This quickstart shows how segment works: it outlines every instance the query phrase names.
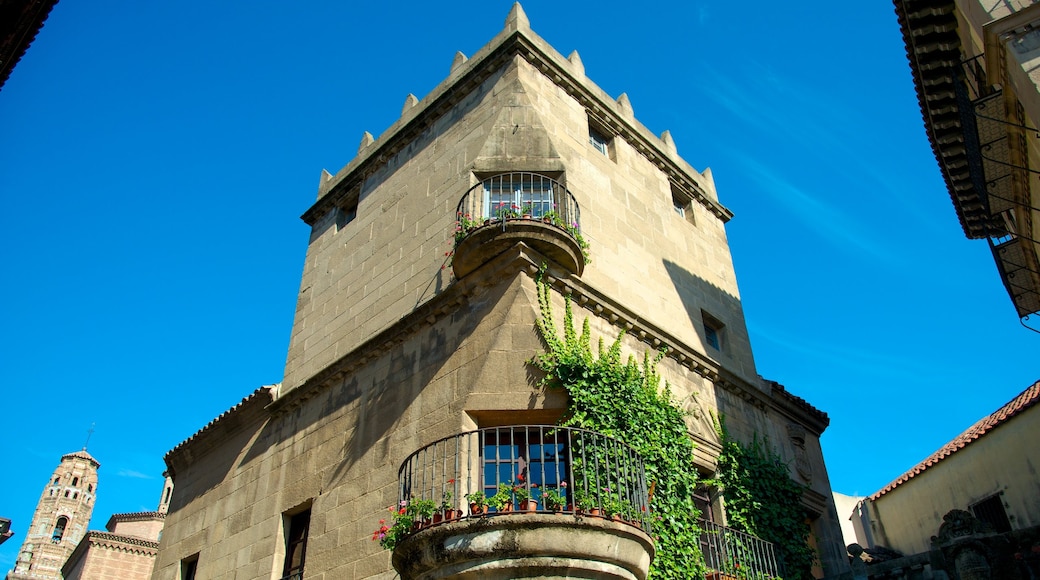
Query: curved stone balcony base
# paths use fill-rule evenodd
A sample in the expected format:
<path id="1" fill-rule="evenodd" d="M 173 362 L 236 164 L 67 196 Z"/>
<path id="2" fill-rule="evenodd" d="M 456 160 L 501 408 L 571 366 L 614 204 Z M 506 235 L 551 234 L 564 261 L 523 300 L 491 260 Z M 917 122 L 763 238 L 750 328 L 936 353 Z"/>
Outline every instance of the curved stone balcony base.
<path id="1" fill-rule="evenodd" d="M 404 580 L 432 580 L 445 578 L 503 580 L 521 578 L 571 578 L 645 580 L 654 552 L 653 542 L 643 531 L 630 525 L 594 517 L 578 517 L 567 514 L 511 514 L 477 518 L 469 518 L 424 529 L 401 541 L 393 552 L 392 564 Z"/>
<path id="2" fill-rule="evenodd" d="M 452 263 L 455 276 L 460 279 L 498 255 L 519 243 L 523 242 L 574 275 L 581 276 L 585 263 L 581 247 L 573 237 L 560 227 L 535 219 L 521 219 L 495 221 L 472 230 L 456 246 Z"/>

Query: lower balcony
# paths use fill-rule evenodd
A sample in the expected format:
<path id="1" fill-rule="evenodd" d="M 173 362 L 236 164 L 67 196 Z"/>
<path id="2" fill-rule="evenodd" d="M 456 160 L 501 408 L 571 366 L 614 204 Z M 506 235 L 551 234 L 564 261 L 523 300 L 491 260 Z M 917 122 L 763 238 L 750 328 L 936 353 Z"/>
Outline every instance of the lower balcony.
<path id="1" fill-rule="evenodd" d="M 707 580 L 754 579 L 769 579 L 781 576 L 782 568 L 774 550 L 773 544 L 755 536 L 701 519 L 702 534 L 700 543 L 708 570 Z"/>
<path id="2" fill-rule="evenodd" d="M 645 579 L 655 550 L 650 536 L 647 484 L 641 458 L 624 443 L 595 432 L 551 426 L 512 426 L 477 430 L 439 440 L 413 453 L 404 463 L 399 473 L 401 503 L 395 524 L 399 536 L 394 538 L 393 565 L 403 579 L 472 578 L 562 578 Z"/>

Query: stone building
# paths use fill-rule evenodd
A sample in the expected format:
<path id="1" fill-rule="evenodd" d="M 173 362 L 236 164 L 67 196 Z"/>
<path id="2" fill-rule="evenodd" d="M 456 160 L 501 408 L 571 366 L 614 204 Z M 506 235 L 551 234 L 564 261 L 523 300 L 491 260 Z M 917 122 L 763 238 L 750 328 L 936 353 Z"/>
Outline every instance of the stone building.
<path id="1" fill-rule="evenodd" d="M 1003 283 L 1020 318 L 1025 319 L 1040 312 L 1040 183 L 1035 176 L 1040 165 L 1040 80 L 1040 4 L 1032 0 L 985 2 L 978 0 L 894 0 L 927 133 L 965 236 L 988 241 Z M 1027 326 L 1040 331 L 1034 323 Z"/>
<path id="2" fill-rule="evenodd" d="M 148 580 L 152 574 L 173 486 L 172 481 L 167 476 L 157 511 L 113 514 L 107 523 L 105 532 L 89 531 L 78 544 L 61 569 L 64 580 L 90 580 L 112 578 L 123 580 Z"/>
<path id="3" fill-rule="evenodd" d="M 93 511 L 97 492 L 99 463 L 85 450 L 64 455 L 44 488 L 13 569 L 7 576 L 7 580 L 26 580 L 31 579 L 62 580 L 61 567 L 85 534 Z"/>
<path id="4" fill-rule="evenodd" d="M 462 509 L 461 496 L 522 475 L 556 489 L 574 478 L 563 432 L 524 425 L 554 425 L 567 407 L 564 393 L 542 389 L 528 360 L 545 350 L 537 331 L 539 295 L 536 279 L 543 267 L 557 313 L 571 296 L 577 317 L 609 341 L 625 330 L 623 348 L 636 354 L 668 347 L 659 370 L 688 415 L 699 469 L 711 475 L 721 448 L 711 417 L 723 413 L 733 434 L 744 441 L 765 436 L 792 467 L 792 476 L 807 487 L 800 504 L 789 506 L 811 523 L 820 558 L 819 578 L 848 568 L 819 441 L 828 416 L 756 372 L 725 232 L 731 213 L 719 202 L 710 170 L 697 171 L 681 158 L 668 131 L 657 136 L 637 121 L 627 95 L 612 98 L 588 79 L 578 53 L 565 58 L 534 33 L 518 3 L 500 33 L 470 58 L 457 53 L 447 78 L 422 99 L 407 95 L 400 119 L 377 138 L 365 132 L 356 157 L 334 176 L 323 171 L 315 204 L 302 217 L 311 230 L 283 382 L 256 390 L 168 453 L 165 460 L 176 484 L 153 579 L 234 578 L 386 578 L 418 575 L 493 578 L 559 574 L 561 566 L 597 577 L 643 578 L 653 553 L 653 541 L 641 526 L 602 518 L 555 517 L 551 514 L 454 520 L 429 531 L 439 563 L 396 557 L 370 540 L 380 518 L 401 499 L 450 490 L 452 507 Z M 707 511 L 725 524 L 725 500 L 713 494 L 704 498 Z M 512 538 L 510 559 L 494 556 L 505 537 Z M 646 487 L 632 489 L 631 501 L 646 501 Z M 466 549 L 443 552 L 465 536 Z"/>

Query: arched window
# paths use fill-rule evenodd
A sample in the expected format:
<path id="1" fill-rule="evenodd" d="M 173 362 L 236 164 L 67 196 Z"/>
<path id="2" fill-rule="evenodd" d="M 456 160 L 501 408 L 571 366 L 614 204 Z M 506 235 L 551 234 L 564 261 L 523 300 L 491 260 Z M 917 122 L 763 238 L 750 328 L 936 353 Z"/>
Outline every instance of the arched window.
<path id="1" fill-rule="evenodd" d="M 72 486 L 78 486 L 79 480 L 79 478 L 78 477 L 74 477 L 72 482 Z"/>
<path id="2" fill-rule="evenodd" d="M 56 485 L 59 483 L 60 479 L 60 477 L 55 477 L 53 481 L 53 484 Z"/>
<path id="3" fill-rule="evenodd" d="M 58 519 L 52 535 L 52 543 L 60 543 L 63 537 L 68 522 L 68 518 L 64 516 L 58 517 Z"/>
<path id="4" fill-rule="evenodd" d="M 74 492 L 76 493 L 73 493 L 73 499 L 78 499 L 78 492 Z"/>
<path id="5" fill-rule="evenodd" d="M 93 492 L 93 488 L 92 484 L 88 484 L 87 489 L 88 492 Z"/>
<path id="6" fill-rule="evenodd" d="M 70 494 L 70 491 L 68 490 L 67 489 L 64 493 L 64 497 L 68 498 Z"/>

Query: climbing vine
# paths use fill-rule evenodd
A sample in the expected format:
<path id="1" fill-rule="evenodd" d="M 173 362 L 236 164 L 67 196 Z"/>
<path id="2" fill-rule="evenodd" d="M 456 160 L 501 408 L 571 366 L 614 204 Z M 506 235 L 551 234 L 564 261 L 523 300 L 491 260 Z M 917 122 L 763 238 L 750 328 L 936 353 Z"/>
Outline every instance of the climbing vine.
<path id="1" fill-rule="evenodd" d="M 788 467 L 781 457 L 769 449 L 768 441 L 762 441 L 756 436 L 750 445 L 744 445 L 732 438 L 726 429 L 724 420 L 716 424 L 723 448 L 719 457 L 715 483 L 724 495 L 727 520 L 730 526 L 773 543 L 784 564 L 786 580 L 812 580 L 811 569 L 817 555 L 808 544 L 810 530 L 799 507 L 803 488 L 790 478 Z"/>
<path id="2" fill-rule="evenodd" d="M 542 384 L 565 389 L 569 395 L 569 408 L 562 425 L 585 428 L 621 439 L 633 447 L 644 460 L 647 478 L 654 489 L 650 505 L 654 518 L 656 553 L 650 572 L 653 578 L 682 579 L 705 578 L 705 568 L 698 541 L 700 530 L 698 523 L 699 514 L 692 500 L 697 482 L 692 441 L 688 434 L 683 411 L 673 402 L 667 384 L 661 389 L 657 366 L 664 355 L 662 351 L 652 358 L 647 354 L 641 363 L 631 356 L 623 361 L 621 354 L 622 331 L 608 349 L 600 338 L 596 354 L 592 349 L 588 318 L 583 322 L 580 335 L 575 329 L 571 301 L 567 297 L 562 340 L 558 333 L 551 310 L 551 286 L 538 277 L 540 315 L 538 329 L 547 346 L 547 352 L 536 357 L 531 363 L 546 373 Z"/>

